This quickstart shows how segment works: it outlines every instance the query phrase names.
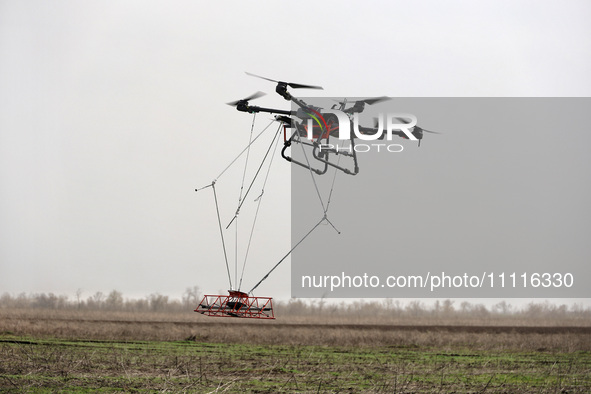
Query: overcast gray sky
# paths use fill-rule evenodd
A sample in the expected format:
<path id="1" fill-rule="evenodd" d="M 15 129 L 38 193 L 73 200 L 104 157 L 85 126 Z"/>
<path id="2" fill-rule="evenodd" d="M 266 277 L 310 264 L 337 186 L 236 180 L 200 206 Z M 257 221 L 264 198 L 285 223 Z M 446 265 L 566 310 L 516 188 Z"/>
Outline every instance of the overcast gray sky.
<path id="1" fill-rule="evenodd" d="M 72 294 L 82 288 L 84 295 L 116 289 L 132 297 L 158 292 L 178 296 L 186 287 L 197 285 L 209 293 L 227 288 L 211 191 L 196 193 L 192 189 L 208 184 L 247 143 L 252 118 L 223 104 L 261 90 L 270 94 L 256 103 L 287 108 L 289 104 L 274 94 L 274 84 L 246 76 L 244 70 L 273 78 L 323 86 L 329 96 L 461 97 L 466 96 L 589 96 L 591 89 L 590 3 L 586 1 L 474 1 L 290 2 L 115 1 L 97 2 L 58 1 L 0 1 L 0 292 L 50 292 Z M 251 284 L 290 248 L 290 165 L 277 161 L 270 178 L 261 219 L 263 255 L 248 265 Z M 280 299 L 289 297 L 289 265 L 281 266 L 259 290 Z M 223 175 L 229 181 L 223 203 L 235 203 L 240 172 Z M 260 116 L 255 129 L 265 127 L 268 117 Z"/>

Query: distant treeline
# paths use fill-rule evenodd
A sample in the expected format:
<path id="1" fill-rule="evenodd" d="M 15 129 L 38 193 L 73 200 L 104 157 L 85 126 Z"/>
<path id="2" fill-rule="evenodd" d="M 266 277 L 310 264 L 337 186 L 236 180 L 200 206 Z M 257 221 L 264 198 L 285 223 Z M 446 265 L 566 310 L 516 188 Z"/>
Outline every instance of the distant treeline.
<path id="1" fill-rule="evenodd" d="M 154 311 L 163 312 L 167 311 L 176 312 L 186 310 L 188 306 L 195 308 L 201 300 L 200 292 L 198 287 L 186 288 L 181 300 L 168 298 L 169 296 L 154 293 L 139 299 L 125 298 L 122 292 L 114 290 L 107 294 L 97 292 L 83 299 L 80 289 L 74 298 L 63 295 L 57 295 L 53 293 L 42 293 L 30 294 L 22 293 L 16 296 L 5 293 L 0 297 L 0 308 L 32 308 L 62 310 L 103 310 L 114 311 L 147 312 Z"/>
<path id="2" fill-rule="evenodd" d="M 288 301 L 273 301 L 276 314 L 287 316 L 307 316 L 320 314 L 333 317 L 348 316 L 435 318 L 471 317 L 476 318 L 517 317 L 532 319 L 550 318 L 554 320 L 566 319 L 591 320 L 591 308 L 576 304 L 568 306 L 564 304 L 558 305 L 547 302 L 531 303 L 518 308 L 504 301 L 488 307 L 483 304 L 474 304 L 466 301 L 460 302 L 449 300 L 435 301 L 430 305 L 420 301 L 397 300 L 387 299 L 379 301 L 340 301 L 321 299 L 292 299 Z M 79 290 L 74 298 L 53 293 L 21 294 L 15 296 L 5 293 L 0 297 L 0 308 L 12 308 L 56 310 L 99 310 L 133 312 L 164 312 L 177 313 L 196 308 L 202 297 L 199 288 L 196 286 L 185 290 L 181 299 L 172 299 L 165 295 L 154 293 L 140 299 L 125 298 L 121 292 L 114 290 L 107 294 L 99 292 L 85 298 L 81 297 L 83 293 Z"/>

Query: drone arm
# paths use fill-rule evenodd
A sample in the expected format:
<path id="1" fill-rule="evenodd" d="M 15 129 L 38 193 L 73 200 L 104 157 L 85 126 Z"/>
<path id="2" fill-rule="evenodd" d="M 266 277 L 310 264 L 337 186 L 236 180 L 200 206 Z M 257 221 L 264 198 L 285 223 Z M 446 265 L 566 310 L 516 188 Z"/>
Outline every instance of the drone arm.
<path id="1" fill-rule="evenodd" d="M 250 106 L 247 104 L 242 104 L 237 106 L 237 110 L 239 111 L 251 113 L 255 113 L 262 112 L 278 114 L 285 115 L 291 115 L 292 113 L 291 111 L 287 110 L 274 109 L 255 106 Z"/>
<path id="2" fill-rule="evenodd" d="M 289 97 L 291 97 L 291 101 L 300 107 L 305 109 L 311 107 L 306 103 L 304 101 L 292 96 Z"/>

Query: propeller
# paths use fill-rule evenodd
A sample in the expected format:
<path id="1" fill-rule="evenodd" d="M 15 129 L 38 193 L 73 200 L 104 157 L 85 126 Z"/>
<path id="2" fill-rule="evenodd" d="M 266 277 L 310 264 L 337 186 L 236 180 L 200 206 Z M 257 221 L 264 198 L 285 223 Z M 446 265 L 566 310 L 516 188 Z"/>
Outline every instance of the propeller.
<path id="1" fill-rule="evenodd" d="M 233 106 L 237 106 L 241 103 L 245 103 L 249 101 L 263 96 L 266 95 L 264 92 L 259 91 L 243 99 L 227 103 L 227 105 Z"/>
<path id="2" fill-rule="evenodd" d="M 292 88 L 296 89 L 301 88 L 314 89 L 318 89 L 323 90 L 323 88 L 319 86 L 300 84 L 291 82 L 287 82 L 279 81 L 264 77 L 247 72 L 246 73 L 247 75 L 263 79 L 269 81 L 284 84 L 291 87 Z"/>
<path id="3" fill-rule="evenodd" d="M 381 102 L 390 100 L 392 98 L 385 96 L 380 96 L 382 97 L 370 98 L 363 100 L 359 100 L 369 105 L 372 105 Z"/>
<path id="4" fill-rule="evenodd" d="M 440 132 L 432 131 L 424 129 L 418 126 L 416 126 L 414 127 L 420 130 L 421 131 L 436 134 L 443 134 Z M 395 117 L 395 119 L 396 119 L 402 123 L 409 123 L 405 118 L 399 117 Z"/>
<path id="5" fill-rule="evenodd" d="M 383 97 L 370 98 L 362 100 L 353 101 L 353 103 L 357 103 L 362 102 L 367 104 L 370 105 L 377 104 L 375 103 L 386 101 L 391 99 L 392 98 L 385 96 L 381 96 Z M 345 98 L 344 101 L 341 101 L 334 99 L 332 99 L 342 105 L 348 103 L 348 102 Z"/>
<path id="6" fill-rule="evenodd" d="M 436 134 L 443 134 L 440 132 L 432 131 L 424 129 L 421 128 L 422 131 L 425 132 Z"/>
<path id="7" fill-rule="evenodd" d="M 426 132 L 436 134 L 443 134 L 443 133 L 424 129 L 418 126 L 414 126 L 415 129 L 422 132 Z M 400 117 L 396 117 L 394 118 L 403 124 L 405 124 L 410 123 L 404 118 Z M 373 121 L 374 128 L 378 128 L 379 124 L 378 125 L 379 119 L 375 117 L 374 116 Z"/>

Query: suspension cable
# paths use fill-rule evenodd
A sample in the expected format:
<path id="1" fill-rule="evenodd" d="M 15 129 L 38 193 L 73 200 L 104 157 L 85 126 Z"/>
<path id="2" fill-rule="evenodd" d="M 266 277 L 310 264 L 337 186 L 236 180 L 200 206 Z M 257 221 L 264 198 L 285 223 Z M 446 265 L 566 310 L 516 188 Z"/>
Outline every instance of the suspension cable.
<path id="1" fill-rule="evenodd" d="M 230 271 L 229 267 L 227 254 L 222 227 L 220 215 L 219 211 L 219 207 L 216 190 L 215 189 L 215 182 L 212 182 L 211 186 L 213 190 L 216 207 L 219 228 L 221 236 L 222 243 L 227 271 L 228 275 L 230 289 L 232 289 L 232 285 Z"/>
<path id="2" fill-rule="evenodd" d="M 341 233 L 328 218 L 327 213 L 336 177 L 336 171 L 331 187 L 328 204 L 325 206 L 319 189 L 315 179 L 314 175 L 304 148 L 303 144 L 301 144 L 301 138 L 298 134 L 299 141 L 311 175 L 312 179 L 314 185 L 324 213 L 323 217 L 297 244 L 293 246 L 287 254 L 249 291 L 250 295 L 263 281 L 267 279 L 270 274 L 286 259 L 293 251 L 298 246 L 321 224 L 326 221 L 339 234 Z"/>
<path id="3" fill-rule="evenodd" d="M 235 282 L 233 283 L 237 283 L 237 277 L 238 251 L 238 221 L 236 218 L 235 225 L 235 236 L 234 243 L 235 241 L 234 252 L 234 259 L 235 265 L 234 269 L 235 273 Z"/>
<path id="4" fill-rule="evenodd" d="M 324 213 L 326 214 L 327 208 L 326 208 L 324 203 L 313 173 L 312 170 L 308 157 L 305 151 L 304 146 L 301 142 L 301 136 L 298 135 L 298 139 L 300 142 L 300 146 L 302 147 L 302 151 L 308 167 L 312 180 L 321 205 Z"/>
<path id="5" fill-rule="evenodd" d="M 237 217 L 240 210 L 255 181 L 273 145 L 275 141 L 275 140 L 279 134 L 279 131 L 281 127 L 281 125 L 280 125 L 268 148 L 266 153 L 250 184 L 244 196 L 243 200 L 242 200 L 237 208 L 236 213 L 232 220 L 229 223 L 226 228 L 227 229 Z"/>
<path id="6" fill-rule="evenodd" d="M 306 153 L 303 144 L 299 144 L 302 146 L 302 150 L 307 163 L 309 172 L 310 174 L 324 212 L 324 218 L 328 224 L 330 224 L 339 235 L 341 233 L 328 218 L 327 214 L 336 178 L 336 168 L 335 171 L 335 175 L 334 175 L 326 206 L 324 205 L 319 188 L 316 182 L 316 179 L 313 172 Z M 298 134 L 299 141 L 301 142 L 301 138 Z M 340 161 L 340 156 L 337 163 L 337 165 Z"/>
<path id="7" fill-rule="evenodd" d="M 253 132 L 256 121 L 256 111 L 253 115 L 249 139 L 249 143 L 247 146 L 246 158 L 243 173 L 239 195 L 238 204 L 241 205 L 242 198 L 242 194 L 244 189 L 244 185 L 247 171 L 252 141 Z M 235 264 L 235 281 L 234 283 L 238 284 L 238 233 L 239 229 L 238 223 L 238 219 L 236 216 L 235 225 L 235 254 L 234 258 Z M 238 216 L 238 210 L 235 215 Z"/>
<path id="8" fill-rule="evenodd" d="M 235 158 L 215 179 L 216 181 L 228 170 L 249 147 L 275 122 L 275 120 L 272 120 L 252 141 L 238 154 Z"/>
<path id="9" fill-rule="evenodd" d="M 238 286 L 238 290 L 240 291 L 247 261 L 252 240 L 259 212 L 260 207 L 264 193 L 267 181 L 269 177 L 270 172 L 273 162 L 279 141 L 277 138 L 275 145 L 275 147 L 271 155 L 266 175 L 262 186 L 261 193 L 254 201 L 257 202 L 257 206 L 253 221 L 244 259 L 240 281 Z"/>
<path id="10" fill-rule="evenodd" d="M 216 208 L 218 222 L 224 255 L 225 264 L 226 266 L 230 289 L 233 289 L 228 256 L 221 219 L 219 207 L 219 202 L 217 197 L 217 193 L 215 188 L 215 184 L 220 177 L 246 152 L 250 150 L 251 145 L 259 139 L 269 128 L 276 120 L 273 120 L 260 132 L 256 136 L 255 138 L 252 138 L 254 127 L 254 116 L 253 118 L 253 123 L 251 127 L 251 135 L 249 144 L 237 155 L 211 183 L 205 186 L 195 189 L 196 192 L 212 187 Z M 257 172 L 258 174 L 278 134 L 276 133 L 267 151 L 267 153 Z M 235 265 L 236 277 L 237 275 L 237 248 L 238 250 L 237 233 L 236 235 L 236 242 Z M 252 186 L 252 182 L 244 197 L 245 199 Z M 243 199 L 238 210 L 244 201 Z M 244 174 L 243 176 L 243 186 L 244 184 Z M 236 285 L 238 280 L 236 279 Z"/>
<path id="11" fill-rule="evenodd" d="M 326 211 L 328 211 L 331 201 L 333 191 L 335 183 L 338 170 L 335 168 L 334 174 L 330 190 L 326 207 Z M 338 155 L 338 157 L 336 165 L 338 166 L 340 163 L 341 155 Z"/>
<path id="12" fill-rule="evenodd" d="M 255 174 L 245 194 L 242 195 L 251 145 L 273 124 L 273 120 L 252 140 L 255 119 L 253 116 L 253 123 L 251 127 L 250 142 L 210 184 L 194 190 L 198 191 L 211 186 L 213 190 L 219 227 L 222 243 L 230 288 L 232 289 L 232 283 L 223 231 L 219 209 L 219 205 L 215 188 L 216 181 L 247 151 L 247 155 L 245 167 L 243 174 L 239 200 L 239 204 L 234 217 L 227 226 L 226 229 L 237 219 L 238 214 L 258 175 L 271 149 L 274 144 L 273 157 L 277 147 L 276 140 L 282 125 L 280 125 L 271 142 L 260 165 Z M 327 204 L 325 205 L 315 178 L 307 155 L 301 140 L 301 136 L 297 135 L 299 141 L 310 172 L 314 186 L 324 213 L 323 218 L 281 258 L 273 267 L 249 292 L 250 295 L 290 254 L 320 225 L 324 222 L 330 224 L 340 235 L 340 233 L 327 217 L 327 212 L 329 207 L 336 178 L 336 170 L 332 183 L 328 199 Z M 269 164 L 261 192 L 255 201 L 258 201 L 244 260 L 238 290 L 241 288 L 245 268 L 251 244 L 255 226 L 261 202 L 273 159 L 272 157 Z M 236 228 L 236 259 L 235 266 L 237 276 L 237 251 L 238 247 L 237 232 Z"/>
<path id="13" fill-rule="evenodd" d="M 249 144 L 247 146 L 247 152 L 245 164 L 243 173 L 241 186 L 240 189 L 240 193 L 238 201 L 240 204 L 241 198 L 242 200 L 242 195 L 248 164 L 250 152 L 250 148 L 252 143 L 252 139 L 253 131 L 256 119 L 256 111 L 253 115 L 249 140 Z"/>
<path id="14" fill-rule="evenodd" d="M 250 148 L 252 144 L 252 139 L 253 131 L 256 119 L 256 113 L 254 113 L 252 122 L 251 127 L 250 135 L 249 139 L 249 143 L 246 148 L 246 153 L 247 151 L 246 157 L 243 174 L 241 184 L 239 196 L 238 200 L 238 204 L 240 204 L 242 200 L 242 195 L 244 187 L 245 179 L 248 166 L 249 159 L 250 153 Z M 238 212 L 236 212 L 237 216 Z"/>
<path id="15" fill-rule="evenodd" d="M 292 247 L 288 253 L 269 271 L 249 292 L 249 294 L 253 294 L 252 293 L 262 282 L 268 278 L 268 277 L 297 247 L 326 219 L 326 216 L 323 216 L 323 218 L 304 236 L 296 245 Z"/>

